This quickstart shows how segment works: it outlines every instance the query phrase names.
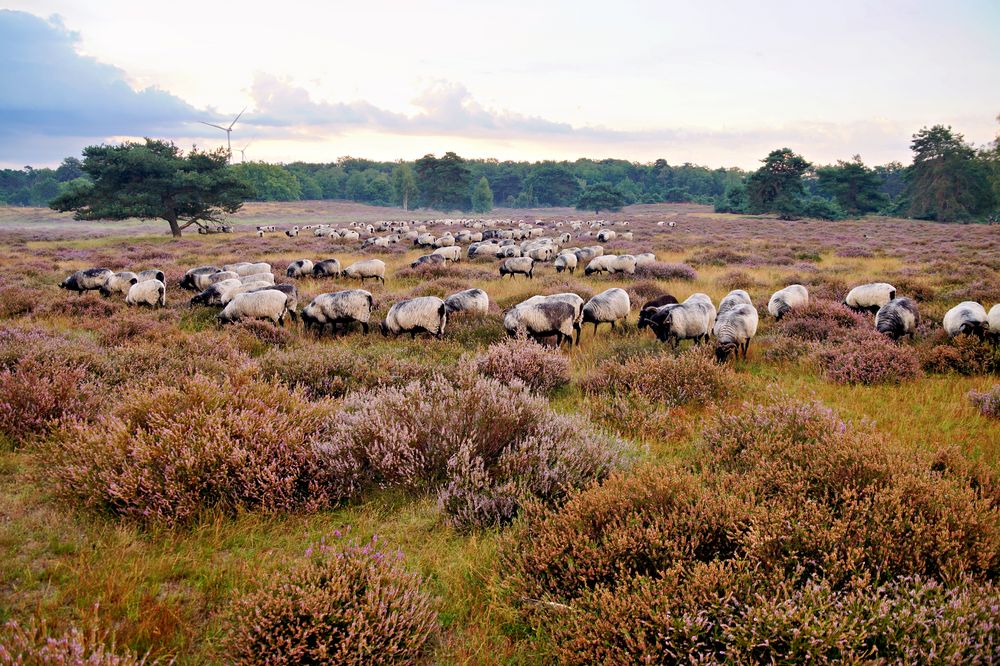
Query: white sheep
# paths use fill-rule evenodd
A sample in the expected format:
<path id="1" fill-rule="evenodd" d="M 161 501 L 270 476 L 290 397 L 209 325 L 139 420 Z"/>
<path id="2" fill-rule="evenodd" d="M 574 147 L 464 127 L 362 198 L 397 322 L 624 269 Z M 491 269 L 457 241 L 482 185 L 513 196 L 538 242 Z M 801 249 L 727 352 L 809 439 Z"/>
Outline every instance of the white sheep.
<path id="1" fill-rule="evenodd" d="M 772 294 L 767 307 L 770 314 L 779 320 L 791 310 L 808 305 L 809 299 L 807 290 L 804 286 L 797 284 L 792 284 Z"/>
<path id="2" fill-rule="evenodd" d="M 756 308 L 752 304 L 743 303 L 728 307 L 723 311 L 721 307 L 712 332 L 716 338 L 716 358 L 721 362 L 725 362 L 731 354 L 735 351 L 737 358 L 741 355 L 745 361 L 751 340 L 756 334 L 759 318 Z"/>
<path id="3" fill-rule="evenodd" d="M 943 326 L 946 332 L 951 338 L 960 334 L 975 335 L 982 338 L 988 329 L 988 316 L 984 307 L 977 302 L 965 301 L 950 309 L 946 314 L 943 320 Z"/>
<path id="4" fill-rule="evenodd" d="M 580 337 L 583 320 L 583 311 L 585 303 L 584 299 L 577 294 L 570 292 L 565 292 L 549 295 L 540 295 L 532 296 L 518 305 L 531 305 L 543 302 L 562 302 L 567 303 L 573 307 L 574 311 L 574 329 L 576 336 L 576 341 L 578 345 Z"/>
<path id="5" fill-rule="evenodd" d="M 485 314 L 489 311 L 489 299 L 487 294 L 483 289 L 473 288 L 453 294 L 445 299 L 446 310 L 449 315 L 456 312 L 471 312 Z"/>
<path id="6" fill-rule="evenodd" d="M 368 259 L 355 262 L 348 266 L 343 271 L 343 275 L 348 278 L 356 279 L 360 279 L 362 284 L 368 279 L 380 280 L 384 285 L 385 265 L 383 261 L 375 259 Z"/>
<path id="7" fill-rule="evenodd" d="M 286 270 L 286 276 L 289 278 L 301 278 L 311 276 L 315 263 L 307 259 L 301 259 L 290 263 Z"/>
<path id="8" fill-rule="evenodd" d="M 656 255 L 650 252 L 648 253 L 642 253 L 635 256 L 636 266 L 639 267 L 655 263 L 656 259 Z"/>
<path id="9" fill-rule="evenodd" d="M 515 274 L 524 274 L 528 279 L 533 279 L 534 260 L 529 257 L 511 257 L 503 260 L 500 265 L 499 270 L 501 279 L 506 275 L 510 275 L 513 281 Z"/>
<path id="10" fill-rule="evenodd" d="M 875 327 L 878 332 L 894 340 L 909 335 L 912 340 L 919 325 L 919 313 L 916 303 L 909 298 L 902 297 L 892 299 L 878 310 L 875 317 Z"/>
<path id="11" fill-rule="evenodd" d="M 148 280 L 143 282 L 138 282 L 132 285 L 129 289 L 126 298 L 126 303 L 131 306 L 138 305 L 147 305 L 152 307 L 165 306 L 165 292 L 166 288 L 163 282 L 156 280 Z"/>
<path id="12" fill-rule="evenodd" d="M 528 336 L 538 341 L 545 337 L 556 336 L 557 346 L 568 340 L 572 346 L 576 317 L 574 307 L 566 302 L 545 300 L 540 302 L 519 305 L 509 309 L 505 314 L 503 324 L 510 338 Z"/>
<path id="13" fill-rule="evenodd" d="M 317 295 L 303 310 L 302 315 L 303 325 L 307 328 L 314 327 L 321 333 L 326 326 L 334 328 L 338 325 L 345 325 L 358 321 L 362 326 L 364 334 L 368 334 L 371 313 L 374 309 L 374 299 L 370 292 L 358 289 L 353 289 Z"/>
<path id="14" fill-rule="evenodd" d="M 280 325 L 284 325 L 284 319 L 287 312 L 287 297 L 283 292 L 272 289 L 266 289 L 261 291 L 249 292 L 237 294 L 216 317 L 220 323 L 227 323 L 239 321 L 245 319 L 266 319 Z"/>
<path id="15" fill-rule="evenodd" d="M 384 336 L 391 334 L 397 336 L 403 333 L 411 333 L 411 338 L 415 338 L 417 333 L 426 332 L 439 338 L 443 338 L 447 317 L 447 309 L 443 300 L 432 296 L 425 296 L 402 301 L 395 304 L 391 307 L 381 326 L 381 331 Z"/>
<path id="16" fill-rule="evenodd" d="M 450 261 L 459 262 L 462 256 L 462 251 L 460 247 L 456 245 L 446 246 L 439 247 L 432 252 L 432 255 L 440 256 Z"/>
<path id="17" fill-rule="evenodd" d="M 631 309 L 631 303 L 627 292 L 620 288 L 611 288 L 592 297 L 583 307 L 582 323 L 593 323 L 595 335 L 600 323 L 610 323 L 613 330 L 615 329 L 618 321 L 627 319 Z"/>
<path id="18" fill-rule="evenodd" d="M 987 318 L 990 336 L 995 343 L 1000 342 L 1000 304 L 994 304 L 988 313 Z"/>
<path id="19" fill-rule="evenodd" d="M 244 284 L 248 284 L 252 282 L 265 282 L 269 284 L 274 284 L 275 280 L 274 275 L 269 272 L 264 273 L 259 273 L 242 275 L 238 277 Z"/>
<path id="20" fill-rule="evenodd" d="M 737 289 L 729 292 L 721 301 L 718 308 L 718 315 L 721 315 L 728 310 L 743 305 L 752 305 L 752 301 L 750 295 L 745 290 Z"/>
<path id="21" fill-rule="evenodd" d="M 147 269 L 149 270 L 144 270 L 137 273 L 137 281 L 140 282 L 151 280 L 158 280 L 165 283 L 166 282 L 164 272 L 158 269 Z"/>
<path id="22" fill-rule="evenodd" d="M 844 304 L 856 311 L 867 311 L 875 313 L 883 306 L 896 297 L 896 290 L 893 285 L 886 283 L 871 283 L 854 287 L 848 293 L 844 300 Z"/>
<path id="23" fill-rule="evenodd" d="M 693 339 L 697 345 L 706 342 L 716 322 L 717 312 L 709 297 L 702 293 L 691 294 L 683 303 L 665 305 L 658 308 L 648 317 L 648 324 L 661 342 L 671 341 L 675 349 L 683 339 Z"/>
<path id="24" fill-rule="evenodd" d="M 100 288 L 101 295 L 107 297 L 113 294 L 118 294 L 123 295 L 127 294 L 131 286 L 139 281 L 137 274 L 133 272 L 125 271 L 123 272 L 113 273 Z"/>
<path id="25" fill-rule="evenodd" d="M 229 279 L 211 285 L 201 292 L 190 299 L 190 305 L 206 305 L 210 306 L 215 305 L 221 306 L 228 302 L 227 294 L 232 290 L 242 287 L 243 283 L 237 279 Z"/>
<path id="26" fill-rule="evenodd" d="M 577 255 L 571 252 L 564 252 L 557 256 L 554 262 L 554 266 L 557 272 L 562 272 L 565 270 L 572 274 L 575 270 L 578 264 Z"/>
<path id="27" fill-rule="evenodd" d="M 614 230 L 604 229 L 604 230 L 599 231 L 596 238 L 598 242 L 608 242 L 612 241 L 616 238 L 617 234 Z"/>

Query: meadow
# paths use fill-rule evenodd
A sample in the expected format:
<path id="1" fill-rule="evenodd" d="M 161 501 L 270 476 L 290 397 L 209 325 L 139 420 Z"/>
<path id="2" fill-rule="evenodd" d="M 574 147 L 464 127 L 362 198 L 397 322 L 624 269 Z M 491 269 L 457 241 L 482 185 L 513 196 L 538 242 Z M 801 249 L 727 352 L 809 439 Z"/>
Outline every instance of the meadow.
<path id="1" fill-rule="evenodd" d="M 872 658 L 908 662 L 938 644 L 945 662 L 1000 659 L 995 582 L 1000 572 L 1000 398 L 996 397 L 1000 356 L 990 342 L 945 336 L 940 320 L 959 301 L 1000 302 L 1000 232 L 996 226 L 939 224 L 878 217 L 835 222 L 724 215 L 694 204 L 637 205 L 599 219 L 628 222 L 635 239 L 603 243 L 606 253 L 656 252 L 658 263 L 634 276 L 559 275 L 547 263 L 533 277 L 498 280 L 496 260 L 410 269 L 423 250 L 402 243 L 383 250 L 311 235 L 255 237 L 253 226 L 437 219 L 441 213 L 307 201 L 248 205 L 234 218 L 236 233 L 169 239 L 164 223 L 82 223 L 44 210 L 0 208 L 0 578 L 0 619 L 87 641 L 182 664 L 250 662 L 270 640 L 307 629 L 269 624 L 289 589 L 268 587 L 284 580 L 300 590 L 316 549 L 349 553 L 380 593 L 403 589 L 394 622 L 366 616 L 366 632 L 422 636 L 419 647 L 399 645 L 398 662 L 512 664 L 653 661 L 781 661 Z M 216 308 L 191 307 L 179 281 L 188 267 L 244 261 L 268 261 L 281 282 L 290 261 L 334 257 L 342 263 L 373 256 L 387 263 L 386 284 L 369 284 L 380 319 L 398 299 L 480 287 L 491 296 L 489 314 L 452 316 L 443 339 L 347 334 L 317 337 L 294 324 L 215 324 Z M 810 289 L 809 310 L 777 323 L 765 313 L 747 359 L 719 366 L 707 350 L 666 347 L 636 326 L 639 304 L 662 294 L 708 293 L 716 304 L 730 289 L 745 288 L 763 314 L 771 292 L 794 282 Z M 572 291 L 586 298 L 614 285 L 629 291 L 633 310 L 624 329 L 584 327 L 580 346 L 558 350 L 505 339 L 501 312 L 532 295 Z M 167 307 L 139 310 L 95 293 L 71 294 L 57 288 L 67 274 L 96 265 L 118 270 L 163 269 L 167 278 Z M 852 285 L 885 280 L 920 304 L 917 339 L 893 344 L 874 335 L 871 315 L 850 313 L 839 304 Z M 551 236 L 569 229 L 554 223 L 597 218 L 572 209 L 495 210 L 489 217 L 544 222 Z M 296 280 L 301 306 L 320 293 L 360 286 L 346 278 Z M 876 621 L 878 603 L 896 608 L 897 623 Z M 390 566 L 371 553 L 401 554 Z M 316 445 L 330 453 L 320 464 L 312 457 Z"/>

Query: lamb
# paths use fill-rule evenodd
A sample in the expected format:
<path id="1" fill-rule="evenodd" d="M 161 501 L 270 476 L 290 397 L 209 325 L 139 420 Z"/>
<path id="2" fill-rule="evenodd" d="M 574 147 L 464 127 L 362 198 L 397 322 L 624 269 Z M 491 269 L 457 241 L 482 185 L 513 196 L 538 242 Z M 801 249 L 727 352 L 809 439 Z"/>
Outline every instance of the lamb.
<path id="1" fill-rule="evenodd" d="M 529 257 L 513 257 L 502 260 L 499 269 L 501 279 L 506 275 L 510 275 L 513 281 L 515 274 L 523 274 L 529 279 L 533 279 L 534 260 Z"/>
<path id="2" fill-rule="evenodd" d="M 403 333 L 411 333 L 411 338 L 415 338 L 418 332 L 424 332 L 434 335 L 439 339 L 443 337 L 447 318 L 447 309 L 443 300 L 433 296 L 425 296 L 402 301 L 393 305 L 390 309 L 381 325 L 381 331 L 384 337 L 390 334 L 397 336 Z"/>
<path id="3" fill-rule="evenodd" d="M 649 318 L 649 325 L 661 342 L 671 341 L 675 349 L 683 339 L 693 339 L 697 345 L 707 341 L 716 321 L 716 309 L 706 294 L 697 293 L 692 295 L 682 303 L 665 305 L 656 310 Z"/>
<path id="4" fill-rule="evenodd" d="M 134 284 L 129 288 L 125 301 L 129 306 L 138 305 L 147 305 L 152 307 L 165 306 L 165 292 L 166 288 L 164 283 L 158 280 L 149 280 L 142 282 L 138 282 Z"/>
<path id="5" fill-rule="evenodd" d="M 518 305 L 508 310 L 505 314 L 503 324 L 510 337 L 528 336 L 540 342 L 542 338 L 555 335 L 558 346 L 566 340 L 572 345 L 576 317 L 574 307 L 566 302 L 544 300 L 546 301 Z"/>
<path id="6" fill-rule="evenodd" d="M 988 316 L 985 309 L 981 304 L 971 301 L 965 301 L 950 309 L 946 314 L 943 320 L 943 326 L 946 332 L 951 338 L 960 334 L 973 335 L 983 338 L 988 329 Z"/>
<path id="7" fill-rule="evenodd" d="M 449 315 L 456 312 L 470 312 L 486 314 L 489 308 L 489 299 L 487 293 L 481 289 L 474 288 L 458 292 L 445 299 L 446 310 Z"/>
<path id="8" fill-rule="evenodd" d="M 111 274 L 99 290 L 101 295 L 107 297 L 113 294 L 127 294 L 131 286 L 139 281 L 136 273 L 126 271 Z"/>
<path id="9" fill-rule="evenodd" d="M 567 269 L 571 275 L 574 273 L 578 263 L 576 254 L 567 252 L 558 255 L 555 260 L 554 264 L 556 271 L 560 273 Z"/>
<path id="10" fill-rule="evenodd" d="M 341 272 L 341 267 L 340 262 L 336 259 L 327 259 L 315 263 L 313 267 L 313 277 L 339 277 Z"/>
<path id="11" fill-rule="evenodd" d="M 630 300 L 627 292 L 619 288 L 611 288 L 592 297 L 583 308 L 583 323 L 593 323 L 595 335 L 600 323 L 609 322 L 614 331 L 617 321 L 627 319 L 631 308 Z"/>
<path id="12" fill-rule="evenodd" d="M 381 281 L 384 285 L 385 265 L 383 261 L 375 259 L 356 261 L 344 269 L 343 276 L 350 278 L 360 278 L 362 285 L 366 279 L 372 279 Z"/>
<path id="13" fill-rule="evenodd" d="M 347 325 L 355 321 L 361 323 L 364 334 L 368 335 L 371 313 L 375 307 L 372 294 L 366 290 L 355 289 L 317 295 L 302 311 L 302 320 L 305 328 L 315 328 L 320 334 L 327 325 L 334 329 L 338 325 Z"/>
<path id="14" fill-rule="evenodd" d="M 912 342 L 916 329 L 919 324 L 919 315 L 916 303 L 909 298 L 901 297 L 892 299 L 878 310 L 875 317 L 875 327 L 878 332 L 894 340 L 909 335 Z"/>
<path id="15" fill-rule="evenodd" d="M 190 305 L 194 305 L 221 306 L 228 302 L 226 296 L 231 290 L 241 288 L 243 283 L 237 279 L 229 279 L 213 284 L 195 296 L 190 299 Z"/>
<path id="16" fill-rule="evenodd" d="M 141 271 L 137 274 L 138 282 L 141 282 L 151 280 L 159 280 L 165 284 L 166 282 L 163 270 L 153 269 Z"/>
<path id="17" fill-rule="evenodd" d="M 265 273 L 258 273 L 245 275 L 241 275 L 239 278 L 244 284 L 248 284 L 252 282 L 264 282 L 274 285 L 274 275 L 269 272 Z"/>
<path id="18" fill-rule="evenodd" d="M 990 310 L 987 318 L 990 337 L 994 343 L 1000 342 L 1000 304 L 994 304 Z"/>
<path id="19" fill-rule="evenodd" d="M 445 246 L 435 249 L 431 254 L 439 256 L 451 261 L 458 262 L 461 260 L 462 252 L 461 248 L 455 244 L 451 246 Z"/>
<path id="20" fill-rule="evenodd" d="M 728 310 L 745 304 L 752 305 L 752 301 L 749 294 L 744 290 L 737 289 L 731 291 L 721 300 L 718 310 L 718 314 L 721 315 Z"/>
<path id="21" fill-rule="evenodd" d="M 283 292 L 272 289 L 266 289 L 261 291 L 242 293 L 236 295 L 217 316 L 217 320 L 222 324 L 248 319 L 266 319 L 280 325 L 284 325 L 284 319 L 287 312 L 287 297 Z"/>
<path id="22" fill-rule="evenodd" d="M 638 328 L 643 329 L 650 325 L 652 315 L 661 307 L 666 305 L 675 304 L 678 302 L 676 298 L 669 294 L 665 294 L 645 303 L 640 311 L 638 323 Z"/>
<path id="23" fill-rule="evenodd" d="M 286 276 L 289 278 L 299 278 L 311 276 L 315 264 L 311 260 L 305 259 L 300 259 L 289 264 L 286 270 Z"/>
<path id="24" fill-rule="evenodd" d="M 60 288 L 71 291 L 75 291 L 82 294 L 84 291 L 99 290 L 113 274 L 111 270 L 104 268 L 91 268 L 78 271 L 69 276 L 60 284 Z"/>
<path id="25" fill-rule="evenodd" d="M 809 300 L 807 289 L 803 286 L 798 284 L 793 284 L 782 289 L 774 293 L 771 297 L 768 304 L 768 312 L 778 320 L 779 320 L 791 310 L 800 307 L 807 305 Z"/>
<path id="26" fill-rule="evenodd" d="M 719 362 L 725 362 L 734 351 L 738 359 L 742 353 L 742 357 L 745 361 L 751 339 L 755 336 L 759 321 L 759 317 L 756 309 L 752 304 L 743 303 L 736 305 L 732 305 L 724 311 L 720 309 L 718 317 L 713 328 L 713 333 L 717 339 L 716 348 L 716 357 Z"/>
<path id="27" fill-rule="evenodd" d="M 872 283 L 858 286 L 851 289 L 844 300 L 844 304 L 855 311 L 865 311 L 876 313 L 883 306 L 896 297 L 896 288 L 889 283 Z"/>

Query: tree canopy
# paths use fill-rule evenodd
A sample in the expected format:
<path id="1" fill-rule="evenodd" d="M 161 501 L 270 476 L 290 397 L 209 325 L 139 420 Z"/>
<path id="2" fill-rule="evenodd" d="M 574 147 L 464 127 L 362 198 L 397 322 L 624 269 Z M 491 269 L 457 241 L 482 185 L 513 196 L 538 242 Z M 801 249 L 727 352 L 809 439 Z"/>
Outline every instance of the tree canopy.
<path id="1" fill-rule="evenodd" d="M 771 152 L 763 161 L 763 165 L 747 179 L 746 189 L 748 205 L 752 213 L 776 212 L 783 218 L 793 218 L 799 215 L 801 210 L 800 200 L 804 194 L 802 177 L 811 166 L 805 159 L 788 148 L 782 148 Z"/>
<path id="2" fill-rule="evenodd" d="M 961 221 L 989 213 L 995 205 L 989 167 L 985 161 L 979 159 L 974 148 L 966 143 L 963 136 L 942 125 L 936 125 L 930 128 L 923 128 L 913 136 L 911 148 L 914 153 L 914 162 L 907 172 L 906 196 L 908 204 L 908 214 L 913 217 L 941 221 Z"/>
<path id="3" fill-rule="evenodd" d="M 816 170 L 819 187 L 837 202 L 844 212 L 851 215 L 857 215 L 880 210 L 888 203 L 888 198 L 881 190 L 881 181 L 877 174 L 863 163 L 859 155 L 855 155 L 851 162 L 838 161 L 836 165 L 821 167 Z"/>
<path id="4" fill-rule="evenodd" d="M 418 188 L 422 205 L 440 210 L 468 210 L 470 203 L 470 184 L 472 175 L 464 159 L 453 152 L 447 152 L 441 159 L 437 158 L 431 153 L 416 161 L 415 168 Z"/>
<path id="5" fill-rule="evenodd" d="M 75 219 L 84 220 L 162 219 L 168 222 L 173 236 L 180 237 L 183 229 L 193 225 L 204 226 L 219 222 L 223 214 L 236 212 L 253 193 L 252 189 L 228 164 L 228 153 L 222 149 L 210 152 L 192 150 L 186 155 L 172 143 L 146 138 L 144 142 L 127 142 L 117 145 L 88 146 L 83 152 L 82 169 L 88 180 L 79 179 L 72 181 L 74 185 L 53 199 L 50 204 L 53 209 L 64 212 L 73 211 Z"/>
<path id="6" fill-rule="evenodd" d="M 625 204 L 625 200 L 621 192 L 609 183 L 600 182 L 586 187 L 579 197 L 575 208 L 582 210 L 593 210 L 595 214 L 599 214 L 601 210 L 610 211 L 619 211 Z"/>
<path id="7" fill-rule="evenodd" d="M 490 212 L 493 208 L 494 200 L 493 193 L 485 176 L 482 175 L 471 196 L 472 211 L 476 213 L 485 213 Z"/>

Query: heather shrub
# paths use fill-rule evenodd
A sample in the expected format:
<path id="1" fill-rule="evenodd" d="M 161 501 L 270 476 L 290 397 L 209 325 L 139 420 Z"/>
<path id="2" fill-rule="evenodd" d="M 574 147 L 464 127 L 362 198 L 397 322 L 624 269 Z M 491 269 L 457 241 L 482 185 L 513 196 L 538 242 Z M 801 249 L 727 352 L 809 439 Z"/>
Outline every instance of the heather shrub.
<path id="1" fill-rule="evenodd" d="M 747 290 L 760 285 L 752 275 L 745 271 L 738 270 L 734 270 L 728 272 L 716 279 L 716 284 L 722 288 L 730 290 L 737 289 L 742 289 Z"/>
<path id="2" fill-rule="evenodd" d="M 161 386 L 116 395 L 111 413 L 97 418 L 92 424 L 78 423 L 68 426 L 50 448 L 51 465 L 48 471 L 61 494 L 90 508 L 145 523 L 180 524 L 190 522 L 203 510 L 307 511 L 325 507 L 351 494 L 354 472 L 348 462 L 318 457 L 309 442 L 327 407 L 308 403 L 298 392 L 239 376 L 218 383 L 198 375 L 172 387 Z"/>
<path id="3" fill-rule="evenodd" d="M 270 578 L 258 589 L 237 601 L 231 618 L 228 656 L 235 664 L 336 664 L 353 665 L 421 663 L 438 633 L 437 618 L 430 596 L 421 589 L 421 579 L 402 568 L 402 553 L 379 549 L 375 538 L 361 546 L 351 543 L 329 545 L 324 541 L 308 550 L 304 560 L 286 572 Z"/>
<path id="4" fill-rule="evenodd" d="M 45 362 L 30 357 L 9 368 L 0 368 L 0 440 L 7 440 L 14 448 L 33 439 L 50 433 L 61 420 L 87 416 L 99 401 L 100 388 L 90 377 L 84 367 Z"/>
<path id="5" fill-rule="evenodd" d="M 656 261 L 636 267 L 635 275 L 640 278 L 655 280 L 675 280 L 692 281 L 697 279 L 697 273 L 695 269 L 688 265 L 683 263 L 668 263 Z"/>
<path id="6" fill-rule="evenodd" d="M 953 372 L 965 375 L 974 375 L 1000 371 L 1000 349 L 995 348 L 985 341 L 971 335 L 959 335 L 942 344 L 923 348 L 920 353 L 921 366 L 928 372 L 942 373 Z"/>
<path id="7" fill-rule="evenodd" d="M 971 404 L 979 410 L 982 415 L 1000 420 L 1000 385 L 996 385 L 984 392 L 972 391 L 968 392 L 968 398 Z"/>
<path id="8" fill-rule="evenodd" d="M 776 330 L 786 336 L 811 341 L 822 341 L 842 336 L 847 331 L 867 326 L 866 319 L 839 303 L 815 299 L 811 299 L 806 306 L 790 310 L 776 325 Z"/>
<path id="9" fill-rule="evenodd" d="M 43 313 L 49 316 L 64 316 L 72 318 L 90 317 L 101 318 L 109 318 L 127 307 L 123 302 L 103 298 L 95 292 L 91 291 L 80 295 L 67 293 L 61 298 L 47 304 Z"/>
<path id="10" fill-rule="evenodd" d="M 921 364 L 916 352 L 911 347 L 896 344 L 876 332 L 867 331 L 863 334 L 859 331 L 850 337 L 831 346 L 821 347 L 816 351 L 815 356 L 827 380 L 842 384 L 861 384 L 868 385 L 886 383 L 899 383 L 917 378 L 921 375 Z"/>
<path id="11" fill-rule="evenodd" d="M 257 359 L 263 378 L 273 381 L 281 381 L 291 388 L 303 390 L 311 399 L 326 397 L 341 397 L 351 390 L 373 386 L 378 383 L 377 373 L 373 365 L 352 350 L 342 346 L 311 345 L 313 346 L 284 349 L 271 349 Z"/>
<path id="12" fill-rule="evenodd" d="M 623 363 L 609 361 L 602 363 L 582 380 L 581 387 L 585 393 L 594 395 L 599 394 L 636 393 L 656 402 L 669 406 L 693 403 L 703 403 L 723 398 L 738 386 L 735 375 L 729 367 L 716 363 L 706 349 L 693 348 L 678 355 L 663 351 L 658 354 L 629 359 Z"/>
<path id="13" fill-rule="evenodd" d="M 771 363 L 784 363 L 796 361 L 809 354 L 813 351 L 816 344 L 799 338 L 780 334 L 762 336 L 758 343 L 759 354 L 764 361 Z"/>
<path id="14" fill-rule="evenodd" d="M 363 485 L 396 486 L 414 490 L 435 490 L 448 521 L 459 528 L 500 525 L 511 520 L 525 496 L 533 496 L 550 505 L 560 502 L 567 492 L 604 476 L 627 463 L 625 444 L 598 434 L 582 419 L 553 413 L 545 401 L 522 387 L 505 385 L 495 379 L 463 377 L 457 385 L 440 378 L 349 395 L 342 408 L 328 420 L 316 443 L 322 457 L 359 470 L 358 482 Z"/>
<path id="15" fill-rule="evenodd" d="M 17 286 L 5 286 L 0 286 L 0 319 L 20 317 L 31 313 L 38 307 L 42 292 Z"/>
<path id="16" fill-rule="evenodd" d="M 654 281 L 646 280 L 630 284 L 625 289 L 629 295 L 631 304 L 635 307 L 639 307 L 644 303 L 657 298 L 667 293 Z"/>
<path id="17" fill-rule="evenodd" d="M 44 623 L 34 623 L 23 626 L 13 620 L 0 627 L 0 666 L 153 666 L 159 661 L 151 661 L 130 651 L 117 648 L 113 640 L 93 629 L 85 632 L 74 627 L 59 635 L 53 634 Z"/>
<path id="18" fill-rule="evenodd" d="M 241 349 L 251 354 L 263 352 L 269 347 L 285 347 L 292 341 L 292 334 L 289 330 L 277 326 L 269 321 L 253 320 L 243 320 L 232 325 L 231 330 L 237 339 Z"/>
<path id="19" fill-rule="evenodd" d="M 532 340 L 507 339 L 489 346 L 487 350 L 474 358 L 475 369 L 482 375 L 496 379 L 506 384 L 516 381 L 521 382 L 536 392 L 545 393 L 568 383 L 570 379 L 569 361 L 559 350 L 546 348 Z"/>

